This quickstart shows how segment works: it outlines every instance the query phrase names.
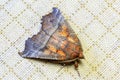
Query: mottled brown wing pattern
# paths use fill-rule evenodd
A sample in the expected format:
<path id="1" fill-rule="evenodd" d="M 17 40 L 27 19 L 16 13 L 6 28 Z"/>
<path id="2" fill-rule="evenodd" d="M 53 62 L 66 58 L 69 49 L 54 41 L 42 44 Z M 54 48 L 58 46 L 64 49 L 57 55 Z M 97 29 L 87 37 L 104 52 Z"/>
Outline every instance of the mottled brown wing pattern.
<path id="1" fill-rule="evenodd" d="M 22 57 L 33 58 L 47 59 L 54 60 L 62 60 L 62 61 L 75 59 L 76 58 L 82 58 L 83 56 L 82 52 L 83 52 L 80 42 L 77 36 L 70 26 L 68 24 L 64 19 L 60 12 L 57 8 L 54 8 L 52 13 L 49 14 L 45 16 L 43 16 L 42 21 L 42 26 L 40 32 L 38 32 L 38 34 L 33 36 L 32 38 L 28 38 L 28 40 L 26 40 L 25 46 L 25 50 L 21 53 L 20 54 Z"/>
<path id="2" fill-rule="evenodd" d="M 60 56 L 64 56 L 60 59 L 63 60 L 69 60 L 79 57 L 84 57 L 80 55 L 82 55 L 82 50 L 81 45 L 79 41 L 79 40 L 76 35 L 72 29 L 70 29 L 70 25 L 69 27 L 66 22 L 64 24 L 63 22 L 61 26 L 60 24 L 60 28 L 59 26 L 55 33 L 53 33 L 53 34 L 49 40 L 46 46 L 47 48 L 48 46 L 48 50 L 52 52 L 54 52 L 54 54 Z"/>

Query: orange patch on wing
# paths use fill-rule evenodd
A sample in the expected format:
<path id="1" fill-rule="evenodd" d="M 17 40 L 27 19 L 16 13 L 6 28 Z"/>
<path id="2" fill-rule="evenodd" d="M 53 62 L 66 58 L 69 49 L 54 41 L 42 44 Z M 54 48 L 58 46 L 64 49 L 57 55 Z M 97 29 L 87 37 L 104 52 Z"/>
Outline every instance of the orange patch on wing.
<path id="1" fill-rule="evenodd" d="M 68 41 L 73 42 L 71 43 L 75 43 L 76 42 L 72 39 L 74 38 L 68 37 Z"/>
<path id="2" fill-rule="evenodd" d="M 56 52 L 58 50 L 52 45 L 53 44 L 49 45 L 49 50 L 53 52 Z"/>
<path id="3" fill-rule="evenodd" d="M 62 28 L 62 29 L 60 33 L 61 36 L 67 37 L 68 36 L 67 27 L 63 25 Z"/>
<path id="4" fill-rule="evenodd" d="M 61 34 L 60 35 L 65 37 L 68 36 L 68 33 L 64 31 L 63 31 L 59 33 Z"/>
<path id="5" fill-rule="evenodd" d="M 74 33 L 70 34 L 69 37 L 72 37 L 70 38 L 74 39 L 75 42 L 79 42 L 79 40 L 76 34 Z"/>
<path id="6" fill-rule="evenodd" d="M 59 50 L 56 52 L 62 56 L 66 56 L 64 52 L 61 50 Z"/>

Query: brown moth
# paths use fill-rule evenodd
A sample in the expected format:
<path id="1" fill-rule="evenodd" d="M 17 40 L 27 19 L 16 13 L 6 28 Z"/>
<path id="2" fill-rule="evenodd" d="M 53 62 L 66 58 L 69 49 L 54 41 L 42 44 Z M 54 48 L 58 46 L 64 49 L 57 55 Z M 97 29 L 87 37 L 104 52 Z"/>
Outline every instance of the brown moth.
<path id="1" fill-rule="evenodd" d="M 60 10 L 56 8 L 53 8 L 53 11 L 50 13 L 44 16 L 43 16 L 42 20 L 42 24 L 41 29 L 36 36 L 34 34 L 32 38 L 28 38 L 25 43 L 25 47 L 24 51 L 19 53 L 22 57 L 29 58 L 35 58 L 39 59 L 52 61 L 63 64 L 73 63 L 74 61 L 75 67 L 77 70 L 78 64 L 79 59 L 83 59 L 83 50 L 81 46 L 80 42 L 76 34 L 75 33 L 64 18 L 61 14 Z"/>

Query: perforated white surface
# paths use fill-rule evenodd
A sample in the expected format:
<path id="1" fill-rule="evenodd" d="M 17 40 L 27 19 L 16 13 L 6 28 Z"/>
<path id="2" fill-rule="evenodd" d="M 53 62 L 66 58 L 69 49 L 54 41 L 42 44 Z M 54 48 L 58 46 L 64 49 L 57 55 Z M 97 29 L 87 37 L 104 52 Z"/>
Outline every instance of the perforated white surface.
<path id="1" fill-rule="evenodd" d="M 120 0 L 0 0 L 0 80 L 119 80 L 120 78 Z M 61 11 L 65 18 L 69 22 L 71 26 L 78 36 L 81 41 L 84 51 L 84 53 L 85 59 L 80 61 L 83 63 L 79 65 L 79 71 L 81 76 L 79 77 L 73 66 L 67 66 L 63 68 L 60 72 L 56 72 L 61 68 L 61 65 L 49 63 L 49 62 L 46 63 L 41 61 L 37 61 L 29 59 L 25 59 L 19 56 L 17 52 L 23 51 L 25 45 L 25 40 L 38 32 L 40 28 L 40 24 L 42 16 L 52 11 L 52 7 L 58 7 Z"/>

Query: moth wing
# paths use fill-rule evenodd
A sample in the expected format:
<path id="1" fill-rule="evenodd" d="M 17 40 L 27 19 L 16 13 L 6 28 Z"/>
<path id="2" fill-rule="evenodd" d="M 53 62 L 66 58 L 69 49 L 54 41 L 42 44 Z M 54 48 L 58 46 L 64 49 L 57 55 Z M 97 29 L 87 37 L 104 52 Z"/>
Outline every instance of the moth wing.
<path id="1" fill-rule="evenodd" d="M 38 44 L 34 42 L 33 42 L 31 38 L 27 39 L 29 40 L 26 40 L 25 46 L 25 50 L 23 52 L 19 53 L 22 57 L 29 58 L 34 58 L 43 59 L 56 60 L 63 60 L 66 58 L 63 56 L 58 54 L 51 51 L 45 47 L 41 49 L 37 49 L 39 48 L 39 44 Z"/>
<path id="2" fill-rule="evenodd" d="M 64 18 L 61 14 L 59 10 L 56 8 L 54 8 L 52 13 L 49 14 L 43 17 L 42 21 L 42 26 L 40 32 L 38 32 L 38 34 L 33 36 L 32 38 L 28 38 L 28 40 L 26 40 L 25 45 L 25 50 L 21 53 L 20 54 L 22 57 L 33 58 L 45 59 L 56 60 L 69 60 L 74 59 L 79 57 L 83 57 L 82 54 L 82 48 L 78 38 L 74 31 L 72 29 L 64 19 Z"/>

